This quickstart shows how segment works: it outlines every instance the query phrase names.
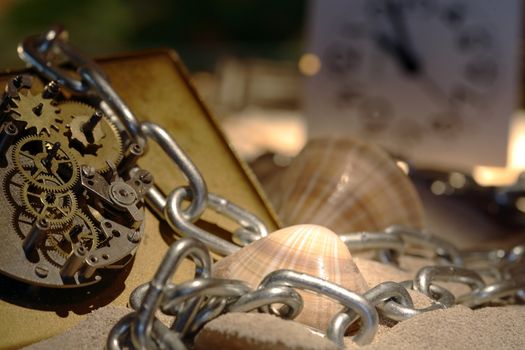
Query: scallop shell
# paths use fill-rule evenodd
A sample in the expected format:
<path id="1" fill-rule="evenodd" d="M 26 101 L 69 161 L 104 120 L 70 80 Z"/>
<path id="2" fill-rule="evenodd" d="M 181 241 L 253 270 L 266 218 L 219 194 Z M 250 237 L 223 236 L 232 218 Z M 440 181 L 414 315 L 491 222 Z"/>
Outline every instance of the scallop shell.
<path id="1" fill-rule="evenodd" d="M 421 229 L 424 225 L 423 207 L 415 188 L 407 176 L 396 164 L 388 154 L 378 147 L 351 139 L 320 139 L 311 141 L 306 146 L 269 190 L 270 197 L 273 201 L 280 217 L 286 225 L 307 223 L 323 225 L 338 233 L 381 230 L 395 224 Z"/>
<path id="2" fill-rule="evenodd" d="M 252 287 L 256 288 L 263 278 L 272 271 L 283 269 L 289 269 L 308 274 L 327 280 L 359 293 L 366 291 L 368 287 L 359 270 L 353 261 L 348 249 L 335 233 L 326 228 L 315 225 L 296 225 L 279 230 L 263 238 L 252 243 L 235 253 L 224 258 L 215 264 L 213 273 L 214 277 L 244 280 Z M 342 307 L 339 303 L 325 297 L 304 291 L 300 292 L 304 300 L 304 307 L 296 320 L 305 324 L 325 331 L 330 320 Z"/>

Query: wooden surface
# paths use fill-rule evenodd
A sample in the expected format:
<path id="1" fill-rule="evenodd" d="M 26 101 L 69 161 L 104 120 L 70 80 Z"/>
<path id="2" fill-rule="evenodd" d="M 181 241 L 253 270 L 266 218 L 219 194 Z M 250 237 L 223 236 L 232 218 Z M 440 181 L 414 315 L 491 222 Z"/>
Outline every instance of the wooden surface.
<path id="1" fill-rule="evenodd" d="M 278 227 L 278 222 L 246 167 L 231 150 L 217 124 L 196 93 L 184 68 L 173 51 L 161 50 L 104 59 L 99 61 L 109 76 L 114 87 L 138 118 L 155 122 L 166 128 L 189 155 L 201 171 L 208 184 L 209 189 L 248 209 L 257 215 L 273 230 Z M 60 333 L 77 323 L 91 310 L 108 304 L 125 306 L 131 291 L 138 285 L 151 279 L 168 246 L 175 238 L 167 225 L 159 222 L 149 211 L 146 216 L 146 235 L 138 250 L 134 263 L 123 272 L 114 276 L 109 283 L 78 290 L 34 290 L 20 283 L 1 277 L 0 282 L 0 349 L 18 348 Z M 178 169 L 165 157 L 157 146 L 150 142 L 151 147 L 146 157 L 139 164 L 153 173 L 157 184 L 167 193 L 171 189 L 186 182 Z M 199 225 L 223 235 L 237 225 L 213 212 L 206 211 Z M 192 278 L 193 266 L 186 260 L 175 277 L 175 282 Z M 9 75 L 5 74 L 0 82 L 3 86 Z"/>

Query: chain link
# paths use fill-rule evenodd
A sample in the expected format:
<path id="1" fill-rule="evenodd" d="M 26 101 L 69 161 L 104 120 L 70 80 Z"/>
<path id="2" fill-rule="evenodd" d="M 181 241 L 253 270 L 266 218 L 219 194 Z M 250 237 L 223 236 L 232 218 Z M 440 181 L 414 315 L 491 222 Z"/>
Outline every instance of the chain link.
<path id="1" fill-rule="evenodd" d="M 468 285 L 472 291 L 477 291 L 485 287 L 485 283 L 480 275 L 474 271 L 464 268 L 453 266 L 430 266 L 420 269 L 414 279 L 414 285 L 415 289 L 430 297 L 432 293 L 430 289 L 432 283 L 439 281 L 448 282 L 454 282 Z M 467 296 L 463 295 L 454 299 L 458 302 Z"/>
<path id="2" fill-rule="evenodd" d="M 398 237 L 404 242 L 405 248 L 409 248 L 411 246 L 421 247 L 426 248 L 428 252 L 432 254 L 434 258 L 439 259 L 444 263 L 448 264 L 452 264 L 456 266 L 463 266 L 463 259 L 458 249 L 448 242 L 440 238 L 425 232 L 421 232 L 398 225 L 394 225 L 387 228 L 386 232 Z"/>
<path id="3" fill-rule="evenodd" d="M 200 242 L 192 238 L 183 238 L 172 244 L 152 281 L 135 288 L 130 297 L 130 306 L 137 311 L 124 318 L 114 326 L 109 335 L 107 345 L 108 349 L 121 349 L 128 345 L 138 349 L 185 349 L 184 342 L 188 342 L 207 322 L 225 312 L 247 312 L 255 309 L 273 311 L 281 317 L 294 318 L 301 311 L 303 303 L 302 298 L 294 289 L 287 286 L 277 286 L 263 287 L 253 290 L 242 281 L 211 278 L 208 262 L 211 258 L 208 249 Z M 182 260 L 188 256 L 194 260 L 199 268 L 195 279 L 176 285 L 172 284 L 170 280 Z M 155 317 L 158 312 L 175 317 L 170 329 Z M 273 309 L 273 304 L 283 304 L 280 309 Z M 178 339 L 171 343 L 173 337 Z"/>
<path id="4" fill-rule="evenodd" d="M 430 285 L 431 296 L 433 301 L 432 305 L 428 306 L 429 307 L 419 309 L 403 305 L 393 300 L 377 305 L 378 308 L 383 316 L 394 321 L 404 321 L 422 313 L 433 311 L 440 309 L 446 309 L 454 304 L 454 296 L 447 289 L 435 284 Z M 408 280 L 400 283 L 400 285 L 408 290 L 413 290 L 413 280 Z"/>
<path id="5" fill-rule="evenodd" d="M 408 308 L 413 308 L 413 302 L 411 297 L 406 289 L 397 283 L 393 282 L 383 282 L 364 293 L 363 296 L 372 306 L 376 306 L 381 303 L 391 300 Z M 333 317 L 327 329 L 327 338 L 333 341 L 339 346 L 344 348 L 344 335 L 349 326 L 356 321 L 359 316 L 354 309 L 346 308 L 344 310 Z M 361 339 L 361 343 L 364 344 L 368 343 L 372 340 L 365 339 Z M 359 344 L 359 339 L 354 336 L 354 341 Z"/>
<path id="6" fill-rule="evenodd" d="M 342 238 L 350 251 L 355 252 L 366 250 L 376 251 L 376 257 L 383 262 L 399 266 L 398 258 L 400 254 L 420 256 L 423 248 L 423 255 L 434 259 L 437 266 L 423 268 L 411 283 L 415 283 L 416 290 L 422 291 L 427 295 L 432 294 L 433 287 L 439 295 L 444 290 L 434 282 L 453 282 L 466 284 L 470 287 L 471 292 L 457 297 L 456 303 L 471 307 L 477 307 L 492 302 L 502 303 L 508 302 L 514 298 L 519 302 L 525 293 L 525 245 L 518 245 L 507 250 L 501 249 L 482 251 L 461 251 L 448 242 L 427 233 L 423 233 L 397 226 L 393 226 L 383 232 L 375 233 L 364 232 L 343 234 Z M 413 311 L 407 310 L 400 306 L 390 304 L 379 306 L 391 317 L 399 320 L 406 319 L 407 314 L 411 315 Z"/>
<path id="7" fill-rule="evenodd" d="M 61 26 L 56 26 L 46 33 L 27 37 L 18 47 L 18 53 L 21 58 L 49 80 L 53 80 L 77 93 L 96 93 L 120 118 L 131 140 L 145 148 L 147 144 L 141 130 L 139 121 L 111 86 L 104 71 L 91 59 L 67 42 L 68 34 Z M 75 67 L 75 71 L 68 70 L 62 67 L 62 63 L 67 63 Z"/>
<path id="8" fill-rule="evenodd" d="M 293 288 L 286 286 L 279 286 L 255 290 L 245 294 L 232 304 L 227 307 L 227 312 L 249 312 L 254 310 L 258 310 L 262 312 L 270 313 L 286 319 L 293 319 L 302 311 L 303 305 L 303 300 L 300 294 L 296 292 Z M 274 309 L 273 304 L 285 304 L 278 309 Z"/>
<path id="9" fill-rule="evenodd" d="M 177 166 L 188 181 L 188 186 L 175 188 L 166 197 L 157 186 L 153 185 L 146 195 L 148 206 L 163 219 L 180 235 L 194 237 L 205 243 L 210 249 L 219 254 L 226 255 L 233 253 L 242 246 L 267 235 L 267 229 L 263 222 L 251 213 L 216 194 L 209 193 L 204 179 L 197 167 L 167 131 L 157 124 L 149 122 L 140 122 L 112 87 L 103 71 L 98 65 L 67 42 L 67 33 L 58 25 L 44 34 L 27 37 L 18 47 L 19 56 L 49 80 L 54 80 L 77 93 L 94 94 L 101 100 L 101 107 L 112 117 L 128 136 L 125 146 L 136 145 L 143 151 L 147 149 L 149 138 L 157 143 L 163 151 Z M 240 226 L 233 234 L 232 239 L 237 245 L 220 238 L 194 225 L 207 207 L 237 222 Z M 67 62 L 75 70 L 65 69 L 61 64 Z M 181 203 L 186 200 L 191 202 L 185 210 Z"/>
<path id="10" fill-rule="evenodd" d="M 342 234 L 341 238 L 351 251 L 373 250 L 378 261 L 399 266 L 399 257 L 404 254 L 424 255 L 435 260 L 436 266 L 424 267 L 410 280 L 399 283 L 387 282 L 378 285 L 361 295 L 316 277 L 288 270 L 280 270 L 267 275 L 255 291 L 241 281 L 211 278 L 211 258 L 208 249 L 223 255 L 231 254 L 247 244 L 268 234 L 266 227 L 256 216 L 215 194 L 209 193 L 205 182 L 197 167 L 169 134 L 160 126 L 150 122 L 140 123 L 131 111 L 111 86 L 104 72 L 96 63 L 82 54 L 67 42 L 67 33 L 59 26 L 44 34 L 28 37 L 17 47 L 20 57 L 48 79 L 56 81 L 77 93 L 94 94 L 100 98 L 102 108 L 128 136 L 125 146 L 138 145 L 143 151 L 147 149 L 149 138 L 157 143 L 177 166 L 188 181 L 188 185 L 175 188 L 166 197 L 157 186 L 152 186 L 146 197 L 150 208 L 182 236 L 194 237 L 180 239 L 169 248 L 152 281 L 136 288 L 130 296 L 130 304 L 135 311 L 124 317 L 111 329 L 106 346 L 111 350 L 127 347 L 142 349 L 185 349 L 199 330 L 209 321 L 226 312 L 246 312 L 257 310 L 289 319 L 295 318 L 303 308 L 303 300 L 296 289 L 311 291 L 331 298 L 342 304 L 342 311 L 335 315 L 326 332 L 328 338 L 342 347 L 344 331 L 359 319 L 360 327 L 352 340 L 361 345 L 371 342 L 377 330 L 379 315 L 395 321 L 402 321 L 424 312 L 446 308 L 458 303 L 471 307 L 477 307 L 490 303 L 510 303 L 520 301 L 525 294 L 525 245 L 518 245 L 509 250 L 500 249 L 478 252 L 462 252 L 448 242 L 432 235 L 395 225 L 382 232 L 366 232 Z M 237 222 L 240 226 L 231 236 L 236 245 L 217 237 L 194 225 L 207 207 Z M 196 264 L 195 279 L 184 283 L 174 285 L 170 280 L 185 257 L 191 258 Z M 415 308 L 408 292 L 411 288 L 420 291 L 433 300 L 432 306 L 421 309 Z M 472 291 L 456 297 L 438 282 L 452 282 L 466 284 Z M 157 318 L 157 312 L 175 318 L 169 328 Z M 67 62 L 75 70 L 65 69 L 62 64 Z M 183 209 L 183 201 L 189 201 L 189 205 Z"/>
<path id="11" fill-rule="evenodd" d="M 313 330 L 324 335 L 340 347 L 344 347 L 344 334 L 351 325 L 360 325 L 352 340 L 360 345 L 370 344 L 377 330 L 380 315 L 387 319 L 400 322 L 425 312 L 448 308 L 458 304 L 474 307 L 496 302 L 514 302 L 508 297 L 517 296 L 525 287 L 525 275 L 514 275 L 512 279 L 500 280 L 488 285 L 478 273 L 467 268 L 450 265 L 423 266 L 415 275 L 414 279 L 401 282 L 382 282 L 361 295 L 325 280 L 310 275 L 289 270 L 279 270 L 266 275 L 254 291 L 241 281 L 211 278 L 201 274 L 194 280 L 175 285 L 167 280 L 163 288 L 158 287 L 159 280 L 155 278 L 151 283 L 157 285 L 155 299 L 147 297 L 151 286 L 147 284 L 140 286 L 131 294 L 130 304 L 136 312 L 123 318 L 110 332 L 107 345 L 108 349 L 120 349 L 127 345 L 133 348 L 146 349 L 145 345 L 152 349 L 170 348 L 183 350 L 182 346 L 191 346 L 193 338 L 206 323 L 222 314 L 230 312 L 248 312 L 255 311 L 269 313 L 285 319 L 294 319 L 302 310 L 304 301 L 297 290 L 307 290 L 335 300 L 341 304 L 342 310 L 333 317 L 326 331 Z M 174 243 L 158 270 L 170 269 L 171 275 L 175 272 L 173 268 L 182 257 L 172 252 L 184 255 L 185 250 L 176 246 L 191 247 L 202 250 L 197 256 L 202 257 L 209 254 L 205 246 L 190 238 L 185 238 Z M 375 241 L 372 245 L 364 233 L 346 234 L 348 239 L 343 239 L 352 249 L 351 241 L 360 250 L 367 248 L 377 250 L 394 247 L 387 237 L 385 247 Z M 408 290 L 418 290 L 433 300 L 430 306 L 419 309 L 415 307 Z M 450 282 L 466 284 L 472 291 L 457 298 L 439 282 Z M 436 252 L 436 245 L 428 245 L 428 235 L 421 234 L 421 239 L 415 239 L 416 232 L 412 232 L 410 243 L 419 242 L 432 252 Z M 175 318 L 170 329 L 152 316 L 157 311 Z M 437 257 L 437 261 L 444 263 L 448 260 Z M 150 329 L 140 335 L 137 330 Z M 357 237 L 363 237 L 365 242 L 358 242 Z M 516 263 L 521 263 L 521 259 L 511 258 Z M 504 256 L 512 256 L 511 249 Z"/>
<path id="12" fill-rule="evenodd" d="M 167 156 L 176 164 L 188 181 L 191 189 L 192 199 L 188 208 L 183 213 L 181 209 L 181 214 L 185 219 L 193 222 L 199 218 L 205 210 L 208 192 L 206 183 L 199 170 L 191 160 L 179 146 L 175 140 L 162 127 L 150 122 L 145 122 L 141 124 L 141 129 L 146 137 L 155 141 L 162 149 Z M 164 214 L 167 200 L 154 201 L 154 203 L 162 203 L 162 206 L 155 207 L 155 212 Z"/>
<path id="13" fill-rule="evenodd" d="M 509 279 L 504 280 L 488 285 L 483 288 L 474 290 L 462 297 L 461 302 L 464 305 L 471 308 L 480 306 L 488 303 L 501 301 L 502 298 L 511 297 L 515 297 L 520 298 L 525 290 L 525 273 L 520 275 L 516 275 Z"/>
<path id="14" fill-rule="evenodd" d="M 286 286 L 317 293 L 337 301 L 346 308 L 351 310 L 357 314 L 361 320 L 362 324 L 357 334 L 353 336 L 353 340 L 358 344 L 363 345 L 370 343 L 376 334 L 379 320 L 377 312 L 373 306 L 362 296 L 356 293 L 317 277 L 289 270 L 277 270 L 264 277 L 258 288 L 265 288 L 275 286 Z"/>

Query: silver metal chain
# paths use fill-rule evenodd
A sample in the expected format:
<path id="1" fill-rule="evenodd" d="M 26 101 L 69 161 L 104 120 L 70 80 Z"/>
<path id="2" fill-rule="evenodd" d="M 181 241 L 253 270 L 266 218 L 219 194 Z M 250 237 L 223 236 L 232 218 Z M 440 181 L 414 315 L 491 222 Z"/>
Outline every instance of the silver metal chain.
<path id="1" fill-rule="evenodd" d="M 171 228 L 181 235 L 195 238 L 203 242 L 211 250 L 221 255 L 229 255 L 245 245 L 268 234 L 265 224 L 253 214 L 216 194 L 209 193 L 205 180 L 196 166 L 168 132 L 160 126 L 151 122 L 140 122 L 112 87 L 102 69 L 92 60 L 67 42 L 67 33 L 60 27 L 56 27 L 42 35 L 37 35 L 26 38 L 18 47 L 19 57 L 48 79 L 56 81 L 76 93 L 96 95 L 101 101 L 101 107 L 127 135 L 126 145 L 138 158 L 147 150 L 148 140 L 153 140 L 177 166 L 188 181 L 188 186 L 177 187 L 167 196 L 154 184 L 146 194 L 146 200 L 151 210 L 168 222 Z M 237 222 L 240 226 L 233 234 L 232 240 L 238 244 L 233 244 L 210 233 L 194 225 L 207 207 Z M 181 204 L 185 201 L 190 201 L 189 206 L 184 210 Z M 73 70 L 63 68 L 63 63 L 67 63 Z M 133 166 L 135 161 L 126 162 Z M 134 169 L 124 169 L 130 171 Z"/>
<path id="2" fill-rule="evenodd" d="M 341 238 L 352 253 L 371 249 L 379 261 L 398 266 L 401 255 L 415 255 L 433 259 L 435 265 L 424 267 L 410 280 L 399 283 L 385 282 L 373 287 L 362 295 L 316 277 L 288 270 L 275 271 L 265 277 L 257 288 L 253 289 L 241 281 L 211 278 L 212 265 L 209 250 L 224 255 L 229 255 L 245 245 L 267 235 L 267 228 L 255 215 L 219 196 L 208 192 L 207 185 L 196 166 L 164 128 L 150 122 L 140 122 L 113 89 L 101 68 L 67 42 L 67 33 L 57 27 L 42 35 L 33 36 L 24 40 L 18 49 L 19 56 L 49 80 L 54 80 L 77 93 L 94 94 L 101 99 L 101 107 L 128 136 L 126 146 L 132 156 L 139 157 L 147 150 L 149 139 L 155 141 L 186 177 L 189 185 L 177 187 L 166 197 L 157 186 L 152 186 L 147 195 L 148 206 L 163 219 L 180 235 L 190 237 L 179 240 L 170 247 L 153 280 L 136 288 L 130 298 L 130 304 L 135 311 L 121 319 L 110 332 L 107 344 L 108 349 L 120 349 L 126 346 L 141 349 L 185 349 L 192 341 L 195 334 L 209 321 L 224 313 L 257 311 L 274 314 L 282 318 L 293 319 L 303 308 L 303 299 L 296 290 L 306 290 L 326 296 L 340 303 L 343 309 L 334 317 L 325 333 L 328 338 L 343 348 L 343 336 L 348 327 L 360 319 L 360 328 L 353 338 L 358 345 L 372 342 L 377 330 L 379 315 L 395 321 L 402 321 L 421 313 L 449 307 L 457 303 L 472 307 L 493 303 L 510 303 L 523 302 L 525 295 L 525 246 L 521 245 L 508 250 L 464 252 L 438 237 L 397 226 L 392 227 L 383 232 L 369 232 L 341 234 Z M 198 227 L 193 223 L 200 218 L 207 207 L 237 222 L 240 226 L 233 234 L 234 245 Z M 179 284 L 169 282 L 182 260 L 187 257 L 193 260 L 197 266 L 194 280 Z M 415 309 L 408 289 L 418 290 L 433 300 L 432 306 L 422 309 Z M 461 283 L 469 287 L 471 292 L 456 296 L 438 283 L 443 281 Z M 174 318 L 169 328 L 156 317 L 159 312 Z M 123 170 L 133 172 L 136 159 L 128 157 Z M 62 68 L 65 61 L 75 70 Z M 190 201 L 189 206 L 183 209 L 183 201 Z"/>
<path id="3" fill-rule="evenodd" d="M 180 240 L 171 246 L 152 281 L 136 288 L 130 298 L 130 304 L 135 312 L 121 319 L 109 334 L 107 347 L 112 350 L 127 347 L 142 349 L 184 349 L 191 347 L 193 338 L 206 323 L 224 313 L 257 311 L 276 315 L 285 319 L 293 319 L 303 309 L 303 300 L 297 290 L 307 290 L 340 302 L 342 309 L 332 319 L 327 329 L 314 331 L 323 333 L 340 347 L 344 347 L 344 334 L 350 326 L 360 320 L 359 330 L 352 336 L 352 340 L 359 345 L 369 344 L 376 334 L 380 315 L 384 318 L 400 322 L 425 312 L 447 308 L 460 304 L 470 307 L 477 307 L 488 304 L 506 304 L 522 302 L 521 295 L 525 289 L 525 269 L 521 245 L 507 251 L 499 250 L 476 253 L 478 264 L 482 256 L 489 256 L 494 258 L 484 260 L 478 271 L 465 267 L 463 263 L 473 261 L 471 253 L 463 253 L 449 243 L 430 235 L 393 226 L 385 232 L 373 233 L 356 233 L 341 235 L 350 251 L 374 250 L 377 254 L 390 248 L 407 255 L 420 254 L 423 250 L 427 256 L 434 255 L 435 265 L 423 267 L 415 275 L 413 279 L 400 282 L 385 282 L 378 284 L 361 295 L 330 282 L 310 275 L 289 270 L 277 270 L 264 277 L 257 287 L 253 290 L 242 281 L 211 278 L 211 270 L 209 252 L 201 242 L 188 238 Z M 195 279 L 179 284 L 169 282 L 181 260 L 189 256 L 198 267 Z M 409 293 L 411 289 L 421 292 L 432 300 L 432 305 L 422 309 L 416 309 Z M 470 292 L 456 296 L 439 282 L 451 282 L 469 286 Z M 156 316 L 159 312 L 174 318 L 171 327 L 166 326 Z M 505 271 L 494 278 L 495 274 L 483 272 L 504 267 Z M 443 253 L 457 252 L 456 258 L 443 259 Z M 461 261 L 462 266 L 454 265 L 451 261 Z M 275 304 L 284 304 L 278 310 Z"/>

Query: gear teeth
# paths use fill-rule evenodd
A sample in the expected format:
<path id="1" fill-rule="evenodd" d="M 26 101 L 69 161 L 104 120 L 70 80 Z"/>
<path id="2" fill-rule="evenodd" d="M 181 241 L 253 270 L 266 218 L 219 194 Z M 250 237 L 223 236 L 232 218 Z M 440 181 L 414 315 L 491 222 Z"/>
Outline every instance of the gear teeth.
<path id="1" fill-rule="evenodd" d="M 11 218 L 11 223 L 17 234 L 20 238 L 21 240 L 25 239 L 25 236 L 29 230 L 29 228 L 26 233 L 25 230 L 22 229 L 21 224 L 27 225 L 27 227 L 28 227 L 32 226 L 32 222 L 35 220 L 29 215 L 21 208 L 17 208 L 16 211 L 15 209 Z"/>
<path id="2" fill-rule="evenodd" d="M 58 150 L 65 158 L 64 164 L 70 163 L 70 172 L 68 179 L 62 180 L 57 172 L 58 166 L 55 161 L 55 168 L 51 167 L 49 170 L 40 164 L 44 156 L 44 148 L 53 144 L 51 140 L 34 135 L 21 138 L 14 146 L 12 153 L 12 160 L 14 165 L 24 178 L 27 181 L 40 189 L 52 192 L 59 192 L 71 189 L 78 183 L 80 177 L 79 166 L 74 156 L 65 147 L 60 147 Z M 36 145 L 41 142 L 42 151 L 34 155 L 21 149 L 32 141 Z M 55 186 L 47 186 L 39 181 L 41 175 L 45 175 L 50 176 L 63 183 Z M 33 164 L 32 167 L 40 167 L 40 175 L 35 176 L 31 173 L 31 169 L 27 169 L 27 164 L 24 164 L 21 159 L 23 157 L 31 159 Z"/>
<path id="3" fill-rule="evenodd" d="M 21 177 L 20 173 L 16 169 L 12 168 L 8 169 L 4 175 L 3 181 L 2 192 L 4 196 L 10 204 L 14 207 L 20 207 L 22 204 L 19 196 L 14 195 L 11 191 L 11 186 L 13 185 L 17 186 L 21 188 L 23 185 L 23 178 L 20 179 L 20 183 L 14 182 L 13 180 L 17 175 Z"/>
<path id="4" fill-rule="evenodd" d="M 52 229 L 59 229 L 70 223 L 74 217 L 76 212 L 78 209 L 78 205 L 77 200 L 73 192 L 69 191 L 61 192 L 57 193 L 39 189 L 34 186 L 33 187 L 41 192 L 38 194 L 41 201 L 45 199 L 48 195 L 52 195 L 56 198 L 58 196 L 62 198 L 66 196 L 65 200 L 68 202 L 68 207 L 64 207 L 59 204 L 55 206 L 48 205 L 42 206 L 48 210 L 53 209 L 60 213 L 58 218 L 54 218 L 46 216 Z M 38 210 L 30 200 L 30 196 L 36 197 L 37 193 L 29 192 L 32 184 L 26 183 L 22 186 L 21 201 L 27 213 L 35 218 L 41 217 L 44 214 Z M 41 180 L 45 182 L 46 180 L 51 182 L 56 181 L 54 178 L 48 176 L 42 175 Z"/>
<path id="5" fill-rule="evenodd" d="M 23 91 L 25 92 L 20 93 L 18 99 L 13 100 L 15 106 L 11 108 L 15 119 L 27 122 L 26 129 L 35 128 L 37 134 L 45 133 L 50 137 L 60 132 L 62 128 L 63 121 L 59 113 L 59 110 L 52 100 L 42 98 L 42 91 L 34 93 L 30 90 Z"/>
<path id="6" fill-rule="evenodd" d="M 66 124 L 71 122 L 72 118 L 74 114 L 79 113 L 79 109 L 89 110 L 88 114 L 93 113 L 97 110 L 92 106 L 83 102 L 74 100 L 68 100 L 57 105 L 60 110 L 60 112 L 63 116 L 63 118 Z"/>
<path id="7" fill-rule="evenodd" d="M 101 226 L 102 221 L 119 215 L 113 206 L 98 195 L 87 192 L 80 183 L 82 165 L 88 165 L 96 170 L 95 176 L 109 172 L 122 162 L 127 143 L 123 127 L 112 114 L 99 116 L 96 104 L 90 105 L 80 101 L 65 100 L 71 94 L 52 91 L 48 87 L 45 93 L 43 82 L 35 76 L 32 88 L 26 84 L 19 84 L 19 78 L 14 78 L 6 91 L 8 97 L 0 113 L 6 121 L 16 124 L 18 131 L 6 144 L 0 169 L 0 182 L 3 186 L 0 201 L 5 207 L 0 239 L 8 249 L 0 266 L 0 273 L 4 273 L 28 284 L 56 288 L 78 287 L 97 282 L 94 278 L 82 278 L 82 271 L 72 280 L 60 279 L 60 272 L 76 247 L 83 246 L 88 252 L 88 258 L 97 251 L 101 254 L 102 264 L 106 266 L 114 259 L 121 260 L 136 250 L 119 250 L 112 234 L 106 235 Z M 38 237 L 37 244 L 31 247 L 31 254 L 24 254 L 23 243 L 33 229 L 35 224 L 41 218 L 46 218 L 50 225 Z M 140 233 L 144 230 L 143 219 L 123 222 L 126 226 L 136 227 L 140 224 Z M 109 260 L 100 250 L 107 248 L 115 249 Z M 97 181 L 111 182 L 116 179 L 107 175 Z M 119 268 L 121 264 L 112 264 L 111 267 Z M 44 276 L 45 268 L 49 274 Z M 141 192 L 140 201 L 144 200 Z"/>
<path id="8" fill-rule="evenodd" d="M 44 244 L 40 249 L 42 255 L 47 261 L 58 269 L 62 267 L 66 260 L 68 256 L 55 248 L 59 244 L 55 241 L 56 237 L 55 238 L 56 233 L 49 233 Z"/>
<path id="9" fill-rule="evenodd" d="M 117 165 L 119 164 L 123 157 L 123 143 L 122 138 L 120 132 L 115 124 L 112 123 L 107 116 L 105 116 L 106 121 L 107 121 L 109 126 L 113 133 L 114 138 L 115 136 L 115 141 L 119 151 L 118 156 L 113 159 L 113 163 Z M 107 162 L 103 163 L 105 164 L 102 168 L 98 170 L 100 173 L 104 173 L 109 172 L 110 168 L 107 163 Z"/>
<path id="10" fill-rule="evenodd" d="M 68 228 L 58 231 L 54 234 L 51 234 L 49 240 L 53 246 L 56 252 L 64 258 L 66 258 L 69 256 L 70 252 L 65 251 L 61 246 L 60 248 L 60 243 L 55 236 L 61 235 L 64 239 L 68 234 L 69 236 L 69 231 L 73 226 L 75 219 L 82 221 L 84 227 L 87 227 L 89 236 L 87 238 L 92 240 L 91 243 L 91 247 L 85 247 L 89 251 L 97 249 L 99 242 L 98 231 L 95 225 L 91 219 L 83 212 L 79 210 L 75 214 L 72 221 L 70 226 Z"/>
<path id="11" fill-rule="evenodd" d="M 96 151 L 97 155 L 89 154 L 83 154 L 74 148 L 71 149 L 82 163 L 93 167 L 100 173 L 105 173 L 110 170 L 106 160 L 110 160 L 115 164 L 119 164 L 123 156 L 123 143 L 121 135 L 116 125 L 115 125 L 105 114 L 100 122 L 103 125 L 106 136 L 101 144 L 101 147 Z M 69 101 L 58 105 L 63 116 L 66 126 L 71 124 L 75 114 L 88 115 L 92 115 L 96 110 L 96 109 L 82 102 L 74 101 Z M 62 136 L 67 140 L 69 141 L 68 136 Z"/>

